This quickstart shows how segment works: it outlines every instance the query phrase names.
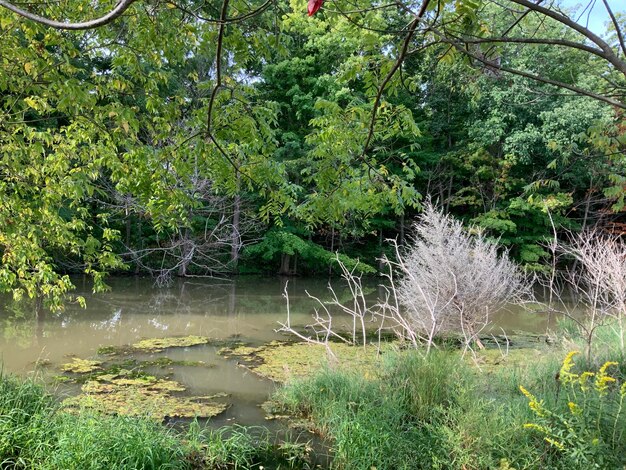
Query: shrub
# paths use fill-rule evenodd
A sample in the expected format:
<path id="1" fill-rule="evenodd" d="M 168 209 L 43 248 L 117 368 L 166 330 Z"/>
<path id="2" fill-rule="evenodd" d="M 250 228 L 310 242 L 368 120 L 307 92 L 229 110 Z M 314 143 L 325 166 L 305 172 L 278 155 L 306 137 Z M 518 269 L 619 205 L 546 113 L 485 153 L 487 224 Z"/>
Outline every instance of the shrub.
<path id="1" fill-rule="evenodd" d="M 573 358 L 579 352 L 575 351 L 567 355 L 559 372 L 559 378 L 562 389 L 556 401 L 548 405 L 523 387 L 519 387 L 528 400 L 528 404 L 535 416 L 535 421 L 524 425 L 541 436 L 563 468 L 621 468 L 626 462 L 626 415 L 624 408 L 626 397 L 626 382 L 610 375 L 609 371 L 617 366 L 617 362 L 607 361 L 595 372 L 585 371 L 577 374 L 573 370 L 575 366 Z"/>
<path id="2" fill-rule="evenodd" d="M 488 241 L 482 234 L 470 235 L 459 221 L 427 204 L 418 222 L 414 225 L 415 235 L 405 250 L 397 249 L 397 261 L 393 263 L 402 276 L 397 285 L 397 297 L 406 309 L 411 323 L 427 340 L 429 347 L 435 337 L 442 334 L 462 334 L 468 347 L 474 342 L 478 342 L 478 334 L 489 322 L 490 314 L 496 309 L 509 302 L 520 299 L 529 290 L 521 273 L 505 254 L 500 256 L 496 245 Z"/>

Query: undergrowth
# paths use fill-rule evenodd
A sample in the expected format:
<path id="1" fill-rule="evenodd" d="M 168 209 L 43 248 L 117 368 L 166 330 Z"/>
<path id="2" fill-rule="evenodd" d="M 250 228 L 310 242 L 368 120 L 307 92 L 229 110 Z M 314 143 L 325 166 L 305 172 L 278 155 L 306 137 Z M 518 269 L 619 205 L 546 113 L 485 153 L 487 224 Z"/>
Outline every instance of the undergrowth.
<path id="1" fill-rule="evenodd" d="M 309 418 L 316 431 L 333 443 L 335 469 L 516 469 L 559 469 L 622 468 L 626 463 L 626 444 L 620 426 L 626 426 L 622 410 L 624 406 L 624 378 L 614 363 L 615 379 L 610 385 L 615 389 L 605 402 L 588 400 L 575 409 L 577 431 L 584 440 L 569 439 L 567 426 L 573 422 L 572 400 L 566 389 L 571 386 L 559 377 L 564 353 L 558 348 L 552 351 L 547 350 L 539 360 L 493 368 L 478 367 L 461 358 L 457 351 L 440 350 L 425 356 L 416 351 L 405 351 L 390 355 L 374 379 L 367 379 L 357 372 L 327 369 L 311 378 L 288 384 L 275 397 L 278 406 L 288 413 Z M 541 403 L 544 410 L 552 410 L 549 417 L 545 411 L 537 415 L 537 409 L 519 387 L 533 391 L 534 403 Z M 552 436 L 560 436 L 564 444 L 561 448 L 550 441 Z M 576 452 L 584 452 L 584 456 L 577 459 Z M 617 409 L 622 414 L 616 418 Z"/>
<path id="2" fill-rule="evenodd" d="M 101 415 L 85 410 L 72 414 L 61 411 L 53 398 L 38 382 L 0 375 L 0 469 L 50 470 L 67 469 L 85 470 L 136 469 L 206 469 L 210 470 L 261 469 L 309 469 L 309 447 L 305 444 L 286 442 L 276 442 L 268 432 L 239 427 L 226 427 L 220 430 L 202 429 L 195 423 L 187 432 L 177 431 L 146 418 Z"/>

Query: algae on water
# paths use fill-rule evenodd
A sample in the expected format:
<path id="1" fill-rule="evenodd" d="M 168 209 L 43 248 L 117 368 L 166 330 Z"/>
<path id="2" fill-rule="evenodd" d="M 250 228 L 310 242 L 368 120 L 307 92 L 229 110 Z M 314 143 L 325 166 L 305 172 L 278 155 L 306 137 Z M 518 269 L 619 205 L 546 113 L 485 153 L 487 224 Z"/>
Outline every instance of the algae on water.
<path id="1" fill-rule="evenodd" d="M 160 352 L 167 348 L 178 347 L 188 347 L 202 344 L 206 344 L 210 341 L 208 337 L 191 335 L 184 337 L 174 337 L 156 338 L 146 339 L 132 345 L 133 348 L 146 351 L 155 352 Z"/>
<path id="2" fill-rule="evenodd" d="M 77 358 L 73 358 L 71 363 L 68 363 L 61 365 L 60 369 L 65 372 L 70 372 L 80 374 L 90 373 L 101 369 L 102 361 L 90 360 L 83 359 Z"/>
<path id="3" fill-rule="evenodd" d="M 237 359 L 241 365 L 262 376 L 277 382 L 285 382 L 290 379 L 304 377 L 310 375 L 330 361 L 325 346 L 321 345 L 300 342 L 296 343 L 274 342 L 256 348 L 246 347 L 222 348 L 218 353 L 224 357 Z M 354 346 L 343 343 L 333 343 L 331 347 L 335 357 L 333 361 L 335 366 L 348 368 L 354 371 L 358 371 L 366 376 L 375 374 L 379 358 L 379 352 L 391 349 L 392 344 L 382 344 L 380 350 L 374 346 Z"/>
<path id="4" fill-rule="evenodd" d="M 124 374 L 112 375 L 112 374 L 100 376 L 83 384 L 81 395 L 64 400 L 63 405 L 65 409 L 69 411 L 85 408 L 109 414 L 116 414 L 134 416 L 146 416 L 156 420 L 162 420 L 167 417 L 190 418 L 206 418 L 218 415 L 230 406 L 226 403 L 208 401 L 216 397 L 188 397 L 172 395 L 173 393 L 184 391 L 185 387 L 180 383 L 151 376 L 128 377 Z"/>

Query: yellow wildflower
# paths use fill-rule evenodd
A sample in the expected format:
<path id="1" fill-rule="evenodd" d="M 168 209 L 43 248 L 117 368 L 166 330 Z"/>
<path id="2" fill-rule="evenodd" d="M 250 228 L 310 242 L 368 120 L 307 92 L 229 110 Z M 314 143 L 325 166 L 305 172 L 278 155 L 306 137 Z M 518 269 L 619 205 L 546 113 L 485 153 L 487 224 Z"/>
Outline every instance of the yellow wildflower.
<path id="1" fill-rule="evenodd" d="M 579 383 L 580 387 L 583 392 L 586 392 L 589 388 L 587 384 L 588 380 L 596 374 L 587 371 L 580 374 L 579 379 Z"/>
<path id="2" fill-rule="evenodd" d="M 620 397 L 624 398 L 626 395 L 626 380 L 622 385 L 620 389 Z"/>
<path id="3" fill-rule="evenodd" d="M 536 400 L 536 398 L 526 389 L 522 386 L 520 384 L 519 388 L 522 393 L 530 400 Z"/>
<path id="4" fill-rule="evenodd" d="M 581 415 L 582 413 L 582 408 L 578 405 L 575 403 L 570 401 L 568 404 L 568 406 L 572 415 Z"/>
<path id="5" fill-rule="evenodd" d="M 526 423 L 522 426 L 526 429 L 532 429 L 544 434 L 549 434 L 549 430 L 545 427 L 534 423 Z"/>
<path id="6" fill-rule="evenodd" d="M 543 407 L 543 400 L 539 400 L 526 389 L 520 385 L 520 390 L 529 401 L 529 406 L 531 410 L 535 412 L 539 417 L 543 417 L 546 415 L 545 411 Z"/>
<path id="7" fill-rule="evenodd" d="M 562 451 L 566 448 L 565 447 L 562 443 L 557 440 L 547 437 L 545 437 L 544 440 L 558 449 L 558 450 Z"/>
<path id="8" fill-rule="evenodd" d="M 607 368 L 611 366 L 617 366 L 618 364 L 617 362 L 607 361 L 600 369 L 596 377 L 595 384 L 595 388 L 600 395 L 602 396 L 606 395 L 608 389 L 609 383 L 616 382 L 616 379 L 610 376 L 606 373 Z"/>
<path id="9" fill-rule="evenodd" d="M 611 366 L 618 366 L 618 363 L 613 361 L 608 361 L 603 364 L 599 371 L 599 375 L 603 375 L 606 374 L 606 369 Z"/>
<path id="10" fill-rule="evenodd" d="M 562 383 L 567 384 L 579 378 L 578 374 L 571 373 L 571 370 L 575 364 L 573 360 L 574 356 L 580 353 L 579 351 L 572 351 L 567 354 L 564 360 L 561 368 L 559 372 L 559 376 Z"/>

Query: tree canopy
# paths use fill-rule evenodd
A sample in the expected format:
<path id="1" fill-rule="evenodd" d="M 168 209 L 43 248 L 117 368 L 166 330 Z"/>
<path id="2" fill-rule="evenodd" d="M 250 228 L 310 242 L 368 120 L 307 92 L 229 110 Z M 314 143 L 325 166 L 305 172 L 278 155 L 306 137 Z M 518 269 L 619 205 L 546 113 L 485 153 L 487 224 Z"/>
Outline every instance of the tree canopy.
<path id="1" fill-rule="evenodd" d="M 358 0 L 316 1 L 308 9 L 304 1 L 198 0 L 93 2 L 73 0 L 19 6 L 0 1 L 0 291 L 46 299 L 50 307 L 59 309 L 72 284 L 69 273 L 79 272 L 94 276 L 96 290 L 105 288 L 103 274 L 127 268 L 155 273 L 163 283 L 172 275 L 212 275 L 231 272 L 328 272 L 332 251 L 342 251 L 345 261 L 361 258 L 368 271 L 385 249 L 386 237 L 404 239 L 407 221 L 418 212 L 426 195 L 505 245 L 528 269 L 542 269 L 544 240 L 556 229 L 598 225 L 614 231 L 623 230 L 626 85 L 626 15 L 603 0 L 608 22 L 606 33 L 592 32 L 579 15 L 558 5 L 519 0 L 429 0 L 389 3 Z"/>

